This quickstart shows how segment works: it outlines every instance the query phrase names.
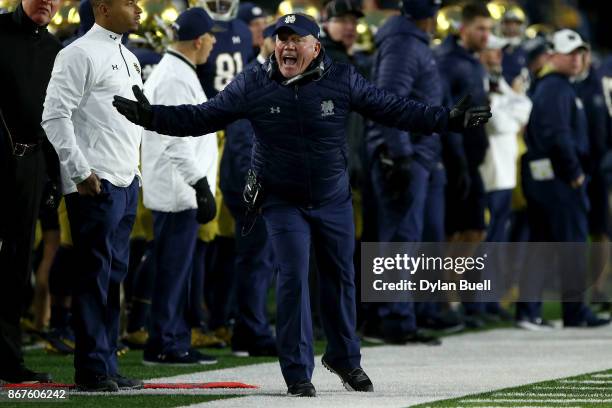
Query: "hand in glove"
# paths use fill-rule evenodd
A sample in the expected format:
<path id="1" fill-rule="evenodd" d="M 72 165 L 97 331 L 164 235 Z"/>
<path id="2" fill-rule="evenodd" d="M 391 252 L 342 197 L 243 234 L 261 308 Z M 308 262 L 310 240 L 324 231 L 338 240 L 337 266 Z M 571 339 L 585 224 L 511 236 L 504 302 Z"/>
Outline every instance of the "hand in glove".
<path id="1" fill-rule="evenodd" d="M 384 148 L 379 154 L 379 159 L 383 177 L 387 187 L 390 191 L 394 199 L 398 198 L 408 190 L 411 180 L 411 168 L 412 160 L 409 156 L 405 156 L 393 158 L 390 157 Z"/>
<path id="2" fill-rule="evenodd" d="M 465 129 L 477 127 L 485 124 L 492 115 L 490 106 L 470 106 L 471 102 L 471 95 L 468 94 L 459 100 L 455 106 L 451 110 L 449 114 L 448 127 L 448 131 L 460 132 Z"/>
<path id="3" fill-rule="evenodd" d="M 130 121 L 145 128 L 150 128 L 153 118 L 153 114 L 151 106 L 146 97 L 138 86 L 134 85 L 132 89 L 136 98 L 136 102 L 117 95 L 114 96 L 113 106 Z"/>
<path id="4" fill-rule="evenodd" d="M 199 224 L 205 224 L 214 219 L 217 210 L 215 198 L 208 183 L 207 178 L 203 177 L 192 186 L 196 192 L 197 209 L 196 218 Z"/>

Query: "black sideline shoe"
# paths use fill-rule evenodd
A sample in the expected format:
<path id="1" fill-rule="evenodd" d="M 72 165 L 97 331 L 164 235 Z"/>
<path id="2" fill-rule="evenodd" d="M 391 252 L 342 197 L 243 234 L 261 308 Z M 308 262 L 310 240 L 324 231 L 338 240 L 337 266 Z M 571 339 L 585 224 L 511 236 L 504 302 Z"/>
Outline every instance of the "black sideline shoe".
<path id="1" fill-rule="evenodd" d="M 119 388 L 118 384 L 108 376 L 103 375 L 100 375 L 87 378 L 75 378 L 76 387 L 78 391 L 89 392 L 117 392 Z"/>
<path id="2" fill-rule="evenodd" d="M 297 397 L 316 397 L 316 392 L 315 388 L 311 382 L 306 380 L 304 380 L 291 385 L 288 388 L 287 395 Z"/>
<path id="3" fill-rule="evenodd" d="M 343 385 L 348 391 L 369 392 L 373 392 L 373 384 L 367 375 L 361 367 L 353 368 L 333 368 L 324 358 L 321 359 L 323 366 L 333 373 L 339 376 Z"/>
<path id="4" fill-rule="evenodd" d="M 125 377 L 119 374 L 114 375 L 110 377 L 110 378 L 117 383 L 119 390 L 136 390 L 144 388 L 144 382 L 138 379 L 133 379 Z"/>
<path id="5" fill-rule="evenodd" d="M 30 370 L 24 366 L 21 366 L 16 369 L 17 370 L 5 372 L 0 373 L 0 380 L 4 381 L 8 383 L 48 383 L 52 382 L 52 378 L 49 373 L 41 372 L 37 372 Z"/>

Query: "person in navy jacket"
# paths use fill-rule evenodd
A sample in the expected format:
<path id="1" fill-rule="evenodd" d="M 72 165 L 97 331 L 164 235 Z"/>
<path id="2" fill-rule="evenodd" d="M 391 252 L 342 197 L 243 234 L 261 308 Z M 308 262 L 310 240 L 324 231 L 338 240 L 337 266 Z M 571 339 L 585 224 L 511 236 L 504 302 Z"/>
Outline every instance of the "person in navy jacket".
<path id="1" fill-rule="evenodd" d="M 451 132 L 444 135 L 444 156 L 448 179 L 446 199 L 446 231 L 451 241 L 468 242 L 480 242 L 485 238 L 486 228 L 485 219 L 486 193 L 479 169 L 484 160 L 488 147 L 488 139 L 484 127 L 464 130 L 461 134 Z M 453 102 L 470 93 L 475 103 L 484 105 L 488 103 L 488 95 L 485 86 L 486 71 L 479 59 L 479 53 L 486 48 L 493 23 L 486 5 L 481 3 L 469 3 L 462 8 L 460 35 L 447 37 L 438 50 L 438 63 L 442 78 Z M 480 327 L 484 324 L 483 317 L 488 311 L 485 304 L 480 302 L 464 302 L 465 324 L 472 327 Z M 496 313 L 498 308 L 493 308 L 490 313 Z"/>
<path id="2" fill-rule="evenodd" d="M 151 106 L 138 88 L 134 88 L 137 102 L 118 96 L 113 103 L 118 110 L 133 122 L 160 133 L 178 136 L 211 132 L 241 118 L 250 119 L 255 134 L 252 167 L 263 188 L 262 212 L 273 248 L 277 269 L 277 343 L 281 368 L 290 395 L 313 397 L 316 393 L 311 381 L 314 364 L 308 283 L 309 249 L 312 244 L 317 255 L 323 324 L 329 344 L 321 362 L 339 376 L 347 390 L 373 391 L 373 384 L 360 366 L 360 346 L 355 331 L 355 295 L 353 258 L 354 246 L 354 227 L 347 165 L 345 124 L 347 116 L 353 110 L 387 125 L 427 134 L 448 129 L 456 130 L 483 124 L 490 116 L 490 107 L 469 107 L 465 100 L 452 109 L 430 106 L 383 91 L 365 80 L 353 66 L 332 62 L 321 49 L 318 26 L 310 17 L 300 14 L 289 14 L 279 18 L 274 29 L 277 36 L 275 52 L 266 64 L 251 68 L 238 75 L 223 91 L 206 103 L 199 105 Z"/>
<path id="3" fill-rule="evenodd" d="M 427 234 L 427 241 L 440 241 L 444 239 L 444 189 L 446 177 L 441 158 L 441 143 L 439 134 L 412 133 L 370 122 L 367 134 L 367 148 L 378 211 L 378 241 L 417 242 L 424 240 Z M 402 4 L 402 15 L 390 17 L 377 33 L 375 39 L 377 48 L 372 73 L 372 81 L 382 89 L 432 105 L 442 105 L 443 94 L 442 83 L 435 58 L 430 48 L 431 33 L 435 28 L 435 18 L 441 2 L 432 0 L 404 0 Z M 404 343 L 408 341 L 416 341 L 432 344 L 438 341 L 417 331 L 414 303 L 410 302 L 380 304 L 377 310 L 377 316 L 370 316 L 364 328 L 364 335 L 381 338 L 392 343 Z M 385 162 L 393 163 L 385 169 Z"/>
<path id="4" fill-rule="evenodd" d="M 547 69 L 537 83 L 532 97 L 533 107 L 525 137 L 528 150 L 522 159 L 521 167 L 524 194 L 527 199 L 531 241 L 540 242 L 586 242 L 588 237 L 588 217 L 589 203 L 586 186 L 589 157 L 589 141 L 587 121 L 582 101 L 578 97 L 574 86 L 570 80 L 582 71 L 584 60 L 583 54 L 587 46 L 576 31 L 565 29 L 556 32 L 552 38 L 552 52 Z M 563 322 L 565 327 L 595 327 L 610 322 L 596 316 L 575 294 L 571 299 L 563 298 Z M 562 276 L 562 289 L 583 295 L 586 284 L 586 260 L 577 255 L 576 265 L 563 267 L 575 272 L 570 276 Z M 541 326 L 541 302 L 517 303 L 517 320 L 530 322 Z"/>

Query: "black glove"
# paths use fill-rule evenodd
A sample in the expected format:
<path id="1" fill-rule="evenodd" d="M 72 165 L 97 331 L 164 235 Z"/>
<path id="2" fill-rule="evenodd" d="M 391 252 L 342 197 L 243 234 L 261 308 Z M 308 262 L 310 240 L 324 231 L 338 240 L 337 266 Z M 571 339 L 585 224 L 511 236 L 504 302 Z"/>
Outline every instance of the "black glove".
<path id="1" fill-rule="evenodd" d="M 196 190 L 197 209 L 196 218 L 199 224 L 206 224 L 215 218 L 217 210 L 215 198 L 208 183 L 207 178 L 203 177 L 191 186 Z"/>
<path id="2" fill-rule="evenodd" d="M 50 210 L 56 210 L 59 206 L 62 195 L 61 194 L 59 186 L 55 181 L 48 180 L 44 187 L 42 198 L 42 206 Z"/>
<path id="3" fill-rule="evenodd" d="M 471 95 L 469 94 L 459 100 L 455 106 L 454 105 L 449 114 L 448 127 L 448 131 L 460 132 L 466 129 L 480 126 L 487 122 L 492 115 L 490 106 L 470 106 L 471 102 Z"/>
<path id="4" fill-rule="evenodd" d="M 398 198 L 404 194 L 409 188 L 411 180 L 411 173 L 412 157 L 406 156 L 392 158 L 389 156 L 386 147 L 379 152 L 379 161 L 385 184 L 394 199 Z"/>
<path id="5" fill-rule="evenodd" d="M 117 95 L 114 96 L 113 106 L 130 121 L 147 129 L 151 126 L 153 118 L 153 114 L 151 106 L 146 97 L 138 86 L 134 85 L 132 89 L 136 98 L 136 102 Z"/>
<path id="6" fill-rule="evenodd" d="M 263 188 L 260 180 L 254 170 L 249 169 L 246 176 L 245 185 L 243 192 L 243 200 L 249 212 L 257 212 L 261 206 L 263 202 Z"/>

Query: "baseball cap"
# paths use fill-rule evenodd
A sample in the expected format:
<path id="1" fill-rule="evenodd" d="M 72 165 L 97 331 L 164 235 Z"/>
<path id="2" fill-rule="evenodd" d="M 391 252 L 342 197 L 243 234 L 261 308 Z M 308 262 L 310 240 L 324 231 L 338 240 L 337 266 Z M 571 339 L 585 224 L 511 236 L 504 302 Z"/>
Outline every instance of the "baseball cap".
<path id="1" fill-rule="evenodd" d="M 552 37 L 552 51 L 556 53 L 564 54 L 568 54 L 580 48 L 587 49 L 589 48 L 588 44 L 583 41 L 580 35 L 576 32 L 572 30 L 566 29 L 562 29 L 554 33 Z"/>
<path id="2" fill-rule="evenodd" d="M 357 18 L 363 17 L 364 15 L 357 5 L 350 0 L 333 0 L 325 6 L 326 15 L 328 20 L 335 17 L 341 17 L 347 15 L 353 15 Z"/>
<path id="3" fill-rule="evenodd" d="M 200 7 L 194 7 L 187 9 L 181 13 L 172 26 L 176 34 L 176 40 L 181 41 L 187 41 L 195 39 L 212 30 L 215 22 L 212 19 L 204 9 Z"/>
<path id="4" fill-rule="evenodd" d="M 288 14 L 280 17 L 277 21 L 274 27 L 273 35 L 278 34 L 279 30 L 286 28 L 301 36 L 311 35 L 318 39 L 320 34 L 320 29 L 317 23 L 309 17 L 302 14 Z"/>
<path id="5" fill-rule="evenodd" d="M 415 20 L 419 20 L 428 18 L 432 17 L 436 14 L 440 7 L 442 2 L 441 0 L 402 0 L 401 9 L 403 14 Z"/>
<path id="6" fill-rule="evenodd" d="M 547 53 L 550 49 L 550 45 L 546 39 L 540 35 L 535 38 L 528 40 L 523 44 L 523 48 L 526 52 L 526 62 L 528 65 L 541 55 Z"/>
<path id="7" fill-rule="evenodd" d="M 266 27 L 263 32 L 263 37 L 266 38 L 272 37 L 274 34 L 275 25 L 273 24 Z"/>
<path id="8" fill-rule="evenodd" d="M 254 4 L 255 3 L 246 2 L 240 4 L 238 9 L 237 18 L 243 21 L 248 24 L 253 20 L 257 18 L 263 18 L 267 15 L 262 8 Z"/>

